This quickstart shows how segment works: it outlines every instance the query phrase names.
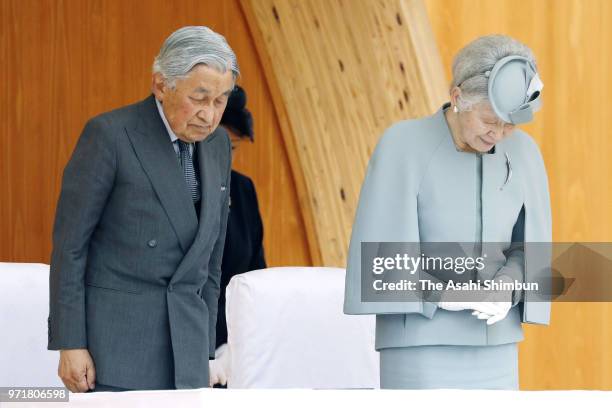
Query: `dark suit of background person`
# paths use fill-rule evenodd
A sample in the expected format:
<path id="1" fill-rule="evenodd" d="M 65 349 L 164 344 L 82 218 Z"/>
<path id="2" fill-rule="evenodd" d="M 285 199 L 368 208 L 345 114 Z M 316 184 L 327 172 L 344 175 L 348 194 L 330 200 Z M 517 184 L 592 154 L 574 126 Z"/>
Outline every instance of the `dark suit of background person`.
<path id="1" fill-rule="evenodd" d="M 87 123 L 64 173 L 54 228 L 50 278 L 49 350 L 87 349 L 95 363 L 95 374 L 97 383 L 124 389 L 162 389 L 207 387 L 209 382 L 208 364 L 215 351 L 215 330 L 221 263 L 229 204 L 229 187 L 231 164 L 231 144 L 225 130 L 219 128 L 193 145 L 194 169 L 199 172 L 201 200 L 195 204 L 169 134 L 158 107 L 153 94 L 141 102 L 97 116 Z M 210 68 L 201 65 L 191 68 L 190 73 Z M 225 99 L 233 85 L 229 80 L 227 87 Z"/>
<path id="2" fill-rule="evenodd" d="M 263 246 L 263 227 L 254 184 L 250 178 L 232 169 L 231 174 L 231 204 L 228 219 L 224 253 L 223 254 L 221 282 L 221 292 L 219 298 L 218 314 L 216 332 L 216 347 L 227 343 L 227 326 L 225 310 L 225 290 L 233 276 L 246 272 L 266 268 L 266 264 Z"/>
<path id="3" fill-rule="evenodd" d="M 225 311 L 225 289 L 233 276 L 246 272 L 266 268 L 266 264 L 263 245 L 263 225 L 259 209 L 255 186 L 250 178 L 232 169 L 231 175 L 230 206 L 225 243 L 225 248 L 222 261 L 221 292 L 219 299 L 216 333 L 216 347 L 227 343 L 227 325 Z M 246 94 L 240 86 L 236 86 L 229 99 L 220 124 L 230 132 L 234 153 L 240 140 L 249 139 L 254 140 L 252 117 L 251 113 L 246 109 Z"/>

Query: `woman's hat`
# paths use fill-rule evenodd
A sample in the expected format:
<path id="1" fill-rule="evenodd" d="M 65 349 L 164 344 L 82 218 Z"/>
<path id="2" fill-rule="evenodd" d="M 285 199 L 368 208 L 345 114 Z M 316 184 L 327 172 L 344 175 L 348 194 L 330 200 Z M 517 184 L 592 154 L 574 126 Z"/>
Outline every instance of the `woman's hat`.
<path id="1" fill-rule="evenodd" d="M 488 78 L 488 91 L 490 103 L 497 116 L 507 123 L 518 124 L 530 122 L 533 118 L 533 113 L 541 108 L 541 91 L 543 86 L 533 62 L 521 56 L 514 55 L 503 58 L 497 62 L 491 70 L 484 73 Z"/>

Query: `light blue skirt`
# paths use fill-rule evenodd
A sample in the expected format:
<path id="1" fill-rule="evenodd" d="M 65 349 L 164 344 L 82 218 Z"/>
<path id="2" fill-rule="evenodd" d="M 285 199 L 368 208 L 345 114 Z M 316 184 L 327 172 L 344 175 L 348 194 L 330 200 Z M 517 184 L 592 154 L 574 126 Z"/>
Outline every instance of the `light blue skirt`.
<path id="1" fill-rule="evenodd" d="M 384 389 L 496 389 L 517 390 L 519 386 L 518 381 L 518 351 L 517 342 L 499 345 L 487 346 L 466 346 L 442 345 L 387 348 L 380 350 L 380 386 Z"/>

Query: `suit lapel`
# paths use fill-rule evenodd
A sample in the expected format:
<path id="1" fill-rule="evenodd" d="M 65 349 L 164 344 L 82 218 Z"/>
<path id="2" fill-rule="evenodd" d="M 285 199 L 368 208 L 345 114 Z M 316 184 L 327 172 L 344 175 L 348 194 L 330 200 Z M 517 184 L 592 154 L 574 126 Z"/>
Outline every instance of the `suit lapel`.
<path id="1" fill-rule="evenodd" d="M 200 217 L 197 235 L 191 247 L 183 259 L 172 278 L 171 282 L 178 282 L 193 265 L 202 259 L 201 256 L 206 245 L 211 238 L 217 238 L 211 235 L 211 227 L 215 214 L 221 214 L 218 206 L 219 200 L 221 175 L 219 173 L 215 158 L 211 151 L 208 142 L 214 138 L 214 133 L 201 142 L 198 142 L 196 150 L 198 157 L 201 185 L 201 198 Z M 204 267 L 205 263 L 199 266 Z"/>
<path id="2" fill-rule="evenodd" d="M 153 95 L 139 105 L 140 120 L 134 129 L 128 129 L 128 135 L 135 152 L 155 191 L 177 235 L 182 250 L 186 252 L 190 249 L 198 230 L 198 222 L 192 200 L 176 157 L 174 149 L 166 129 L 160 116 Z"/>

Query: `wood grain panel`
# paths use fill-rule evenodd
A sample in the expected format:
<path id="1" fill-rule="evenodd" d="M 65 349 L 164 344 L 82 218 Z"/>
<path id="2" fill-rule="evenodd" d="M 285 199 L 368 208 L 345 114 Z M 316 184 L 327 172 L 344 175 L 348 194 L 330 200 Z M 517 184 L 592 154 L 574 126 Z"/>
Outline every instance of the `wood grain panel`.
<path id="1" fill-rule="evenodd" d="M 367 162 L 375 145 L 383 130 L 398 120 L 430 114 L 443 102 L 445 88 L 442 66 L 437 52 L 430 52 L 436 46 L 426 18 L 426 11 L 421 1 L 321 0 L 241 0 L 271 88 L 291 160 L 313 254 L 318 247 L 321 258 L 314 261 L 330 266 L 344 266 L 353 219 Z"/>
<path id="2" fill-rule="evenodd" d="M 241 83 L 247 91 L 255 122 L 256 144 L 240 146 L 233 167 L 252 177 L 258 190 L 265 230 L 265 244 L 269 265 L 310 265 L 311 261 L 294 182 L 268 87 L 243 15 L 237 0 L 120 1 L 40 0 L 2 0 L 1 8 L 0 71 L 2 82 L 0 105 L 1 125 L 0 180 L 0 260 L 19 262 L 49 262 L 52 225 L 63 170 L 86 120 L 99 113 L 141 100 L 150 93 L 151 64 L 163 41 L 171 32 L 184 25 L 207 25 L 224 35 L 236 52 L 242 71 Z"/>
<path id="3" fill-rule="evenodd" d="M 528 44 L 534 51 L 545 87 L 543 91 L 544 105 L 533 123 L 523 128 L 539 143 L 548 169 L 552 203 L 554 241 L 612 242 L 612 162 L 608 157 L 612 149 L 612 135 L 607 124 L 609 117 L 609 99 L 612 94 L 612 2 L 605 0 L 453 0 L 425 0 L 448 79 L 453 55 L 464 45 L 478 36 L 493 33 L 508 34 Z M 520 346 L 521 388 L 529 389 L 612 389 L 612 305 L 604 303 L 553 304 L 553 315 L 550 327 L 525 326 L 527 339 Z"/>

